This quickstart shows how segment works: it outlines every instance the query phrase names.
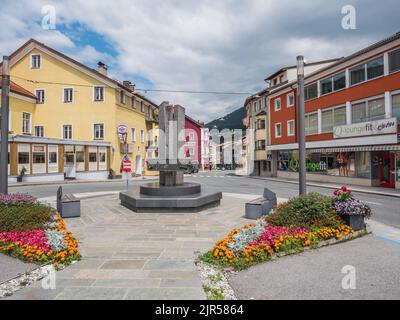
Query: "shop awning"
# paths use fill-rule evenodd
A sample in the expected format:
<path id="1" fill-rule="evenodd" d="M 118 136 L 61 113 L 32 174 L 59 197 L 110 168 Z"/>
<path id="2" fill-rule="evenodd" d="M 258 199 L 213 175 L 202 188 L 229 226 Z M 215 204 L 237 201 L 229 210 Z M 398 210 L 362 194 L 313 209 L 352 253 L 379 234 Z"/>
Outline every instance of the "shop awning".
<path id="1" fill-rule="evenodd" d="M 322 153 L 341 152 L 355 152 L 360 151 L 358 152 L 365 151 L 400 151 L 400 144 L 396 145 L 386 145 L 364 146 L 355 146 L 343 147 L 329 148 L 325 148 L 307 149 L 307 151 L 318 153 Z"/>

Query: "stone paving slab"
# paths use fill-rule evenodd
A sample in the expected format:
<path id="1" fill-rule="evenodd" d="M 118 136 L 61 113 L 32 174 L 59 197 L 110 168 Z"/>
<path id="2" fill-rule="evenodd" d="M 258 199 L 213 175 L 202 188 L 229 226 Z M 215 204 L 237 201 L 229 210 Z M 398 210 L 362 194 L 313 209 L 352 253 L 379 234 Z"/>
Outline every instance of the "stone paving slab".
<path id="1" fill-rule="evenodd" d="M 25 263 L 19 260 L 1 253 L 0 254 L 0 284 L 27 272 L 31 271 L 39 267 L 38 265 L 29 263 Z"/>
<path id="2" fill-rule="evenodd" d="M 147 213 L 135 213 L 121 206 L 117 195 L 81 201 L 82 211 L 81 218 L 66 219 L 67 228 L 73 232 L 80 244 L 80 249 L 83 259 L 68 268 L 57 273 L 56 290 L 44 290 L 39 283 L 16 292 L 10 299 L 179 299 L 206 299 L 194 261 L 197 252 L 208 250 L 217 239 L 225 236 L 227 231 L 249 222 L 243 218 L 244 199 L 230 195 L 222 199 L 221 207 L 208 209 L 200 213 L 183 214 Z"/>

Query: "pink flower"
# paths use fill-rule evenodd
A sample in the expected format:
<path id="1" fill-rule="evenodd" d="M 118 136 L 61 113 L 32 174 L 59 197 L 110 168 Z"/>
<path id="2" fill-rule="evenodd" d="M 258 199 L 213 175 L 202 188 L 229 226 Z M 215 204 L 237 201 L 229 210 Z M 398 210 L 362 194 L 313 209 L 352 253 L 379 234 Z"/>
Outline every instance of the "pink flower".
<path id="1" fill-rule="evenodd" d="M 37 231 L 23 232 L 6 232 L 0 233 L 0 241 L 7 243 L 14 243 L 19 242 L 22 246 L 26 245 L 38 248 L 36 250 L 41 250 L 46 252 L 51 250 L 51 246 L 50 246 L 43 230 L 35 230 Z"/>

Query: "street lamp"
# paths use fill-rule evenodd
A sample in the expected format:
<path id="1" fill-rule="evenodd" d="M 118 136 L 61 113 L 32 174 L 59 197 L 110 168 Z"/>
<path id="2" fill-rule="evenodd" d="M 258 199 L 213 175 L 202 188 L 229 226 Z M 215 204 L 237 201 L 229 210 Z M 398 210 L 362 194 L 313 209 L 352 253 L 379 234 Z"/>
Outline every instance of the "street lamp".
<path id="1" fill-rule="evenodd" d="M 306 188 L 306 156 L 305 133 L 305 116 L 304 93 L 304 56 L 297 56 L 297 77 L 298 87 L 297 91 L 298 109 L 298 131 L 299 153 L 299 194 L 304 195 L 307 193 Z"/>

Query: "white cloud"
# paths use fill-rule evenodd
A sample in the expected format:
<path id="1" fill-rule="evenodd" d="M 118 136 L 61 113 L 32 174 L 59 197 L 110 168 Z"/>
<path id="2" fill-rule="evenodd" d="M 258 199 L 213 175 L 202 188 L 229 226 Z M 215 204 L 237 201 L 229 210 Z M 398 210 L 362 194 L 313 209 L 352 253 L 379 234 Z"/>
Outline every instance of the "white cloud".
<path id="1" fill-rule="evenodd" d="M 59 32 L 38 30 L 41 6 L 53 2 L 48 0 L 24 1 L 6 1 L 0 17 L 8 19 L 0 30 L 0 50 L 6 53 L 31 37 L 35 37 L 51 46 L 55 47 L 85 63 L 93 65 L 100 59 L 113 66 L 111 72 L 122 80 L 140 76 L 149 79 L 157 89 L 180 89 L 184 90 L 253 92 L 262 88 L 265 76 L 286 65 L 293 65 L 298 54 L 303 53 L 309 60 L 331 58 L 345 55 L 390 33 L 381 25 L 373 24 L 370 18 L 364 27 L 356 32 L 342 31 L 341 26 L 341 8 L 342 4 L 361 3 L 354 0 L 339 0 L 328 6 L 325 0 L 300 1 L 296 0 L 196 1 L 161 0 L 116 0 L 112 1 L 82 0 L 55 2 L 58 23 L 71 25 L 76 23 L 102 35 L 114 48 L 118 55 L 112 58 L 91 44 L 81 47 L 79 43 L 79 32 L 71 39 Z M 242 106 L 245 96 L 205 95 L 177 93 L 152 93 L 147 95 L 156 102 L 167 100 L 185 106 L 188 114 L 195 118 L 204 117 L 207 121 L 219 117 L 229 110 Z M 370 0 L 365 0 L 362 5 L 364 14 L 368 15 L 382 9 L 382 5 Z M 146 84 L 137 83 L 137 87 L 142 87 Z M 395 0 L 382 0 L 389 3 Z M 394 26 L 397 19 L 392 18 Z"/>

